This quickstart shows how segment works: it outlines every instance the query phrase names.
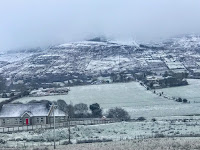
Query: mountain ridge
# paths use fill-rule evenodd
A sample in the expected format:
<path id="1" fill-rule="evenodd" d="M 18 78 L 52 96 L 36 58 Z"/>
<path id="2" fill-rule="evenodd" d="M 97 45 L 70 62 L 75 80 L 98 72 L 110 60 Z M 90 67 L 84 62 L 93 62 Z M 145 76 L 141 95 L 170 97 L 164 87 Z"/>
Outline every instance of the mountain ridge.
<path id="1" fill-rule="evenodd" d="M 115 74 L 122 72 L 126 72 L 128 74 L 135 72 L 153 71 L 162 74 L 169 69 L 165 61 L 169 61 L 168 57 L 172 56 L 174 60 L 184 64 L 186 62 L 181 62 L 180 57 L 186 58 L 186 54 L 190 53 L 190 57 L 196 61 L 200 61 L 200 58 L 191 57 L 193 55 L 199 54 L 200 50 L 200 40 L 199 36 L 184 36 L 180 38 L 174 38 L 164 42 L 155 44 L 139 44 L 135 42 L 131 44 L 124 44 L 112 41 L 87 41 L 68 43 L 52 46 L 49 48 L 43 50 L 39 48 L 34 52 L 34 49 L 15 52 L 10 52 L 6 54 L 0 55 L 0 75 L 8 79 L 9 84 L 16 84 L 20 81 L 27 85 L 36 84 L 34 83 L 41 84 L 45 83 L 61 82 L 65 85 L 69 85 L 71 83 L 77 82 L 77 84 L 91 84 L 93 79 L 102 76 L 109 76 L 114 73 Z M 192 67 L 190 66 L 185 68 L 187 70 Z M 156 60 L 158 65 L 155 68 Z M 187 53 L 182 54 L 183 51 Z"/>

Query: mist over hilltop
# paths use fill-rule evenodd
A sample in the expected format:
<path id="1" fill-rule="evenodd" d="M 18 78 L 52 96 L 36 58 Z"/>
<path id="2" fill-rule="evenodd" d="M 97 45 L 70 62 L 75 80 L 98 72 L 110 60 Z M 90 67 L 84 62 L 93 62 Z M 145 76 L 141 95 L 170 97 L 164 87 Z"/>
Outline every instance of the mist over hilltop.
<path id="1" fill-rule="evenodd" d="M 161 1 L 151 0 L 147 1 L 141 0 L 129 0 L 125 1 L 119 0 L 108 0 L 110 1 L 103 0 L 99 1 L 87 0 L 82 1 L 78 0 L 73 1 L 67 0 L 52 1 L 44 0 L 43 1 L 37 0 L 32 0 L 28 1 L 24 0 L 13 1 L 9 0 L 2 0 L 0 3 L 0 15 L 1 19 L 0 30 L 0 51 L 4 51 L 14 49 L 23 49 L 37 47 L 45 48 L 49 46 L 69 42 L 80 41 L 101 35 L 108 37 L 115 40 L 128 41 L 151 41 L 163 39 L 179 34 L 196 33 L 196 34 L 200 33 L 199 26 L 200 26 L 200 22 L 198 18 L 200 18 L 200 1 L 196 0 L 189 1 L 187 0 L 173 0 Z"/>

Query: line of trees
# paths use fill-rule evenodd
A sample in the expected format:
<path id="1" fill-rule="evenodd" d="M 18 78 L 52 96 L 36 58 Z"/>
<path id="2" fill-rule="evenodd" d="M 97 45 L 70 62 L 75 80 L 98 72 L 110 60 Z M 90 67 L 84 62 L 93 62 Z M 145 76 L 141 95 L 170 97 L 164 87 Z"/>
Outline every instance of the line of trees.
<path id="1" fill-rule="evenodd" d="M 64 100 L 59 100 L 58 99 L 57 104 L 59 108 L 60 109 L 65 112 L 68 113 L 69 116 L 73 118 L 98 118 L 103 117 L 103 115 L 102 109 L 98 103 L 95 103 L 88 106 L 87 104 L 81 103 L 74 105 L 74 106 L 71 104 L 68 105 Z M 129 116 L 128 112 L 121 108 L 115 107 L 117 108 L 112 108 L 108 110 L 108 111 L 104 116 L 106 116 L 108 118 L 112 118 L 119 119 L 125 121 L 131 120 L 130 119 L 130 114 Z M 90 109 L 90 113 L 89 111 Z"/>
<path id="2" fill-rule="evenodd" d="M 87 104 L 81 103 L 73 105 L 72 104 L 68 104 L 63 100 L 57 100 L 56 102 L 52 102 L 47 100 L 43 100 L 39 101 L 34 100 L 29 102 L 30 103 L 37 103 L 35 102 L 45 103 L 47 108 L 53 103 L 57 105 L 59 109 L 66 113 L 71 118 L 100 118 L 104 116 L 108 118 L 112 118 L 119 119 L 123 121 L 128 121 L 130 118 L 130 116 L 127 111 L 122 108 L 117 108 L 119 107 L 109 109 L 107 113 L 105 114 L 103 114 L 102 109 L 98 103 L 95 103 L 88 106 Z"/>
<path id="3" fill-rule="evenodd" d="M 91 104 L 88 109 L 88 105 L 83 103 L 75 104 L 77 105 L 68 104 L 63 100 L 56 100 L 58 101 L 53 103 L 56 103 L 58 106 L 58 108 L 66 113 L 72 118 L 98 118 L 103 116 L 102 113 L 102 109 L 98 103 Z M 89 111 L 90 109 L 91 113 Z"/>

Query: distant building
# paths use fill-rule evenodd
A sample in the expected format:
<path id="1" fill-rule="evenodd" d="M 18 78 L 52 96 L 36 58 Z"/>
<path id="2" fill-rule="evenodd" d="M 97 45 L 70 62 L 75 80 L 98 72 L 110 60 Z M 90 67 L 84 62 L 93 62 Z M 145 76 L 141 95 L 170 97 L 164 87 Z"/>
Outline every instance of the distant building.
<path id="1" fill-rule="evenodd" d="M 163 61 L 159 60 L 148 60 L 146 61 L 148 65 L 152 68 L 166 67 L 165 66 L 165 65 Z"/>
<path id="2" fill-rule="evenodd" d="M 194 78 L 200 78 L 200 69 L 192 69 L 191 71 Z"/>
<path id="3" fill-rule="evenodd" d="M 160 76 L 147 76 L 146 79 L 147 81 L 151 81 L 158 82 L 165 79 L 164 77 Z"/>
<path id="4" fill-rule="evenodd" d="M 27 104 L 7 104 L 3 105 L 1 110 L 0 111 L 0 126 L 8 126 L 6 127 L 13 126 L 32 125 L 34 125 L 43 124 L 41 125 L 53 123 L 53 107 L 49 107 L 42 103 L 29 103 Z M 55 112 L 56 122 L 64 122 L 66 119 L 66 114 L 62 111 L 58 109 L 55 109 Z"/>
<path id="5" fill-rule="evenodd" d="M 150 88 L 158 89 L 162 87 L 161 86 L 160 83 L 164 81 L 166 79 L 164 77 L 160 76 L 148 76 L 146 77 L 147 85 L 151 87 Z"/>

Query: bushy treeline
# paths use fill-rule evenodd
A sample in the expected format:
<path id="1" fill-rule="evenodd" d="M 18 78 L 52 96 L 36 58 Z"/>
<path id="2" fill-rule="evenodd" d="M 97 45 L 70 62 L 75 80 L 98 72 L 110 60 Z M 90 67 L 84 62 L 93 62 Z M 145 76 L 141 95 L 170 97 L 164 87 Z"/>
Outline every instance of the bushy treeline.
<path id="1" fill-rule="evenodd" d="M 68 114 L 69 117 L 74 118 L 98 118 L 103 116 L 102 113 L 102 109 L 98 103 L 96 103 L 89 105 L 89 108 L 87 104 L 81 103 L 73 105 L 74 104 L 68 104 L 63 100 L 56 100 L 58 101 L 53 103 L 57 104 L 58 108 Z"/>
<path id="2" fill-rule="evenodd" d="M 87 104 L 81 103 L 73 105 L 74 104 L 68 104 L 63 100 L 58 100 L 54 102 L 49 101 L 47 100 L 43 100 L 39 101 L 34 100 L 29 102 L 30 103 L 36 103 L 40 102 L 41 103 L 45 103 L 47 108 L 53 103 L 57 105 L 59 109 L 65 112 L 71 118 L 100 118 L 104 116 L 108 118 L 112 118 L 119 119 L 125 121 L 129 120 L 130 118 L 130 114 L 129 116 L 128 112 L 121 108 L 117 108 L 119 107 L 109 109 L 107 113 L 105 114 L 103 114 L 102 109 L 98 103 L 95 103 L 88 106 Z"/>

